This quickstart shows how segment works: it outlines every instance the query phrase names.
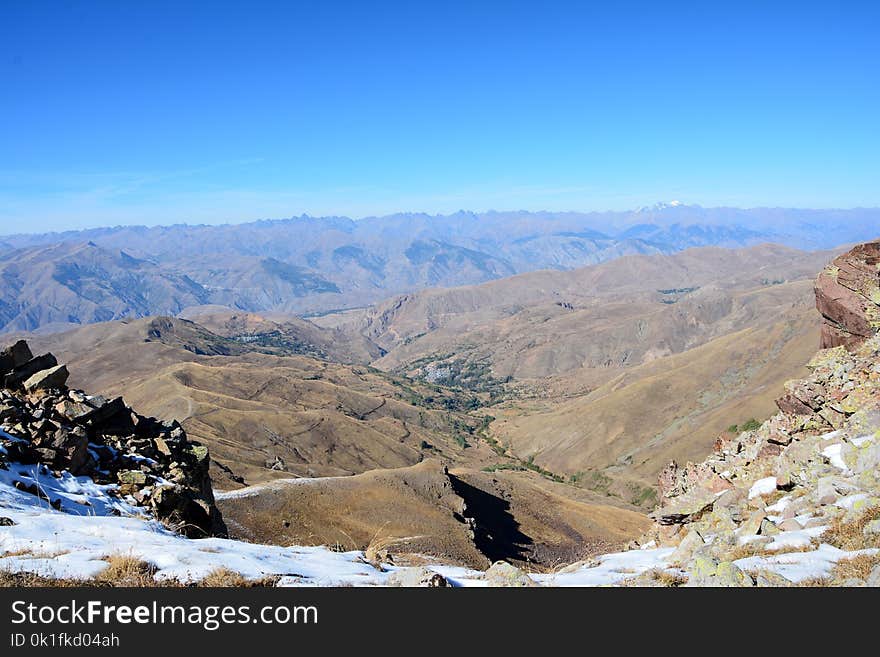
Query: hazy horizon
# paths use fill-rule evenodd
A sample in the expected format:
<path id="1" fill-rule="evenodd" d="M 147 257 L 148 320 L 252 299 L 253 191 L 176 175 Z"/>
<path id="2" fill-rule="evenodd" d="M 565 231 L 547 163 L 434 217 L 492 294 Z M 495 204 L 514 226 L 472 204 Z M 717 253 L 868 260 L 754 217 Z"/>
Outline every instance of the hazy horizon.
<path id="1" fill-rule="evenodd" d="M 660 201 L 650 205 L 619 209 L 575 209 L 561 210 L 535 209 L 473 210 L 462 208 L 452 212 L 436 213 L 415 210 L 411 211 L 404 210 L 377 215 L 351 216 L 342 214 L 313 214 L 305 213 L 274 217 L 247 218 L 235 221 L 195 222 L 180 221 L 174 222 L 116 223 L 106 223 L 48 230 L 18 231 L 5 232 L 5 227 L 3 223 L 4 232 L 0 232 L 0 237 L 10 237 L 20 235 L 58 234 L 132 228 L 168 228 L 181 226 L 192 227 L 207 227 L 240 226 L 265 222 L 284 222 L 302 219 L 342 219 L 358 222 L 402 216 L 442 218 L 463 214 L 473 215 L 477 217 L 496 215 L 631 215 L 641 211 L 652 212 L 665 209 L 657 206 L 686 209 L 690 208 L 708 211 L 717 210 L 729 210 L 745 212 L 767 211 L 822 212 L 880 211 L 880 206 L 823 207 L 769 206 L 739 207 L 735 206 L 708 206 L 696 203 L 679 202 L 674 200 L 670 202 Z M 733 225 L 735 218 L 714 221 L 717 225 Z"/>

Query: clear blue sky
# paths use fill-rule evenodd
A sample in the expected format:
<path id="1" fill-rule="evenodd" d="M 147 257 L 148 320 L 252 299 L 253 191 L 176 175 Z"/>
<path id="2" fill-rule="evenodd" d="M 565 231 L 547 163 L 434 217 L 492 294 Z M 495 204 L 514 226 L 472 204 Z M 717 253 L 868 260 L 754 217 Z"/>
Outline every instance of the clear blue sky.
<path id="1" fill-rule="evenodd" d="M 673 198 L 705 205 L 828 207 L 880 206 L 880 3 L 872 2 L 420 2 L 129 2 L 2 0 L 0 4 L 0 233 L 127 223 L 224 222 L 310 213 L 361 216 L 399 211 L 449 212 L 459 209 L 621 209 Z"/>

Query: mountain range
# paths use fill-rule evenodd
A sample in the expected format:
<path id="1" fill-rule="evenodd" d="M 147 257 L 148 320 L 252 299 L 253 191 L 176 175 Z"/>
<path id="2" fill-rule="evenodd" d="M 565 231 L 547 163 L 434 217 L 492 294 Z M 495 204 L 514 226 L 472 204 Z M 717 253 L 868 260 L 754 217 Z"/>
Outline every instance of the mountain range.
<path id="1" fill-rule="evenodd" d="M 812 251 L 875 237 L 880 218 L 879 209 L 828 210 L 707 208 L 671 202 L 628 212 L 580 213 L 520 212 L 456 213 L 451 215 L 401 214 L 355 220 L 343 217 L 300 217 L 234 225 L 204 226 L 116 227 L 35 235 L 15 234 L 0 237 L 0 331 L 56 330 L 65 326 L 127 318 L 177 314 L 188 309 L 217 305 L 242 311 L 312 314 L 370 305 L 394 295 L 430 288 L 471 285 L 543 269 L 564 271 L 636 254 L 668 254 L 699 246 L 744 247 L 768 241 Z"/>

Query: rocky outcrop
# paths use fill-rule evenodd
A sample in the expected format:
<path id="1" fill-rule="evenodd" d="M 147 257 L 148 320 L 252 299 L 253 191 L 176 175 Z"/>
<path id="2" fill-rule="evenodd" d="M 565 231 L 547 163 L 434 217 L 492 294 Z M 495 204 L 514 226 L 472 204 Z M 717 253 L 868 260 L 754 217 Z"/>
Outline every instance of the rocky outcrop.
<path id="1" fill-rule="evenodd" d="M 4 385 L 0 392 L 0 468 L 11 462 L 30 464 L 40 463 L 59 474 L 65 470 L 76 476 L 88 476 L 101 484 L 115 484 L 117 493 L 133 504 L 143 507 L 168 526 L 192 538 L 226 534 L 222 518 L 214 502 L 213 491 L 208 471 L 209 459 L 207 448 L 188 439 L 184 430 L 176 421 L 167 423 L 137 414 L 119 397 L 110 400 L 67 388 L 68 371 L 51 353 L 34 357 L 26 342 L 20 341 L 0 352 L 0 378 Z"/>
<path id="2" fill-rule="evenodd" d="M 823 271 L 816 283 L 817 305 L 825 320 L 822 337 L 824 347 L 808 362 L 809 378 L 788 382 L 777 404 L 779 411 L 756 430 L 718 437 L 712 454 L 704 462 L 680 467 L 673 463 L 662 471 L 659 482 L 661 504 L 653 514 L 656 523 L 640 544 L 676 548 L 671 558 L 691 586 L 776 586 L 792 584 L 782 577 L 761 570 L 761 565 L 786 552 L 815 552 L 818 556 L 847 559 L 858 558 L 880 562 L 880 535 L 874 531 L 880 517 L 880 337 L 878 330 L 880 242 L 858 246 Z M 830 574 L 828 583 L 865 584 L 858 576 L 848 575 L 840 583 Z"/>
<path id="3" fill-rule="evenodd" d="M 838 346 L 853 347 L 880 332 L 880 240 L 860 245 L 836 259 L 824 269 L 817 279 L 815 287 L 817 308 L 823 317 L 821 348 L 830 348 Z"/>

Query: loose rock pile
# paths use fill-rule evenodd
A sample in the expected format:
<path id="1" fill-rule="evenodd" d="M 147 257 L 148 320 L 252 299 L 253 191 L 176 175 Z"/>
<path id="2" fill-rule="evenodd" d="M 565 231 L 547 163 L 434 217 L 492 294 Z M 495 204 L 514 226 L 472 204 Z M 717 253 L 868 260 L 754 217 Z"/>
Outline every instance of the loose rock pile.
<path id="1" fill-rule="evenodd" d="M 786 585 L 784 576 L 759 571 L 763 557 L 797 551 L 842 549 L 865 557 L 875 568 L 837 583 L 852 585 L 880 582 L 880 434 L 880 323 L 880 242 L 858 246 L 820 274 L 816 287 L 817 304 L 825 319 L 822 336 L 823 349 L 809 362 L 810 378 L 786 383 L 784 395 L 776 402 L 781 411 L 756 430 L 732 436 L 723 433 L 716 442 L 714 453 L 701 464 L 669 465 L 660 476 L 661 504 L 654 514 L 655 526 L 639 543 L 677 548 L 672 560 L 692 585 Z"/>
<path id="2" fill-rule="evenodd" d="M 188 440 L 185 431 L 176 421 L 166 423 L 134 413 L 119 396 L 111 400 L 67 388 L 68 371 L 51 353 L 34 357 L 26 341 L 20 341 L 0 352 L 0 447 L 0 467 L 6 469 L 10 461 L 25 464 L 42 464 L 57 473 L 67 471 L 76 476 L 87 476 L 102 484 L 118 484 L 118 494 L 149 511 L 164 524 L 191 538 L 226 534 L 222 518 L 215 504 L 208 470 L 209 455 L 206 447 Z M 46 500 L 59 509 L 60 500 Z M 28 491 L 40 496 L 41 490 Z"/>

